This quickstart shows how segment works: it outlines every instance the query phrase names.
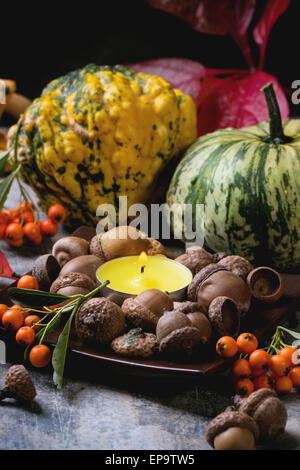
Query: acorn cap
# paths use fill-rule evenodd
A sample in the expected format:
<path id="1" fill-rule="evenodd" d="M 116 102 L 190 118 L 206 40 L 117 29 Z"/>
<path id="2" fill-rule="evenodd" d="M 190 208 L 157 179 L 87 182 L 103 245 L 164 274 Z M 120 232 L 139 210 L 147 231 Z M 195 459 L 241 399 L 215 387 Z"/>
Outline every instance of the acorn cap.
<path id="1" fill-rule="evenodd" d="M 206 309 L 205 308 L 203 305 L 197 302 L 187 301 L 183 301 L 185 302 L 177 302 L 175 306 L 175 302 L 174 304 L 174 311 L 179 311 L 185 314 L 193 313 L 194 312 L 198 312 L 205 313 Z"/>
<path id="2" fill-rule="evenodd" d="M 90 253 L 96 256 L 101 259 L 102 262 L 105 262 L 106 260 L 105 256 L 101 247 L 101 241 L 100 243 L 101 236 L 97 235 L 96 235 L 91 239 L 90 243 L 89 248 Z"/>
<path id="3" fill-rule="evenodd" d="M 175 329 L 160 341 L 159 350 L 162 354 L 170 355 L 175 358 L 178 356 L 187 357 L 191 355 L 194 348 L 201 340 L 201 334 L 198 328 L 193 327 L 189 326 L 184 327 L 179 329 Z"/>
<path id="4" fill-rule="evenodd" d="M 232 427 L 238 427 L 242 428 L 247 429 L 253 434 L 256 441 L 259 436 L 259 431 L 258 427 L 253 418 L 242 412 L 238 411 L 225 411 L 217 416 L 209 423 L 206 434 L 206 438 L 208 443 L 214 448 L 214 443 L 215 437 L 228 429 Z"/>
<path id="5" fill-rule="evenodd" d="M 277 301 L 282 296 L 283 292 L 283 286 L 282 279 L 279 273 L 273 269 L 269 267 L 262 266 L 252 270 L 247 277 L 247 283 L 249 287 L 254 298 L 262 302 L 267 303 L 272 303 Z"/>
<path id="6" fill-rule="evenodd" d="M 266 389 L 259 389 L 251 394 L 248 398 L 243 399 L 239 407 L 239 410 L 251 416 L 255 420 L 259 427 L 261 436 L 266 438 L 274 436 L 283 431 L 284 431 L 287 420 L 287 412 L 286 408 L 274 390 Z"/>
<path id="7" fill-rule="evenodd" d="M 58 276 L 61 268 L 58 262 L 54 256 L 50 254 L 46 254 L 38 257 L 35 262 L 32 269 L 32 275 L 37 281 L 40 289 L 43 290 L 48 291 L 50 287 L 53 282 Z"/>
<path id="8" fill-rule="evenodd" d="M 144 233 L 134 227 L 122 225 L 113 228 L 106 232 L 92 238 L 90 245 L 90 250 L 91 254 L 98 256 L 101 260 L 103 262 L 119 257 L 125 256 L 138 255 L 143 251 L 147 252 L 151 245 L 149 240 Z"/>
<path id="9" fill-rule="evenodd" d="M 5 379 L 4 389 L 6 390 L 6 396 L 10 396 L 17 399 L 24 401 L 31 401 L 35 398 L 36 394 L 36 390 L 32 380 L 28 372 L 23 365 L 14 365 L 9 368 L 7 373 Z"/>
<path id="10" fill-rule="evenodd" d="M 235 255 L 228 255 L 219 260 L 218 263 L 219 265 L 224 267 L 238 276 L 245 280 L 250 271 L 254 268 L 253 267 L 251 263 L 243 257 Z"/>
<path id="11" fill-rule="evenodd" d="M 102 297 L 94 297 L 82 303 L 75 315 L 75 329 L 78 337 L 92 342 L 101 343 L 105 343 L 110 341 L 120 334 L 125 327 L 125 319 L 124 314 L 118 305 L 106 298 Z"/>
<path id="12" fill-rule="evenodd" d="M 154 332 L 155 331 L 158 320 L 165 312 L 173 309 L 173 302 L 168 294 L 158 289 L 149 289 L 132 298 L 125 299 L 122 305 L 122 309 L 128 321 L 137 327 L 139 327 L 146 331 Z"/>
<path id="13" fill-rule="evenodd" d="M 237 336 L 240 326 L 240 316 L 238 308 L 235 302 L 230 298 L 223 296 L 219 296 L 214 299 L 209 306 L 208 317 L 213 327 L 219 336 Z"/>
<path id="14" fill-rule="evenodd" d="M 246 398 L 242 399 L 239 406 L 239 410 L 243 412 L 252 416 L 257 408 L 261 403 L 261 402 L 267 398 L 272 397 L 278 397 L 277 393 L 273 390 L 265 388 L 262 388 L 252 393 Z"/>
<path id="15" fill-rule="evenodd" d="M 147 239 L 150 243 L 150 247 L 147 249 L 147 253 L 149 256 L 164 255 L 165 255 L 166 251 L 166 250 L 162 243 L 157 240 L 153 238 L 149 238 Z"/>
<path id="16" fill-rule="evenodd" d="M 201 247 L 197 246 L 192 246 L 186 249 L 186 253 L 183 254 L 174 259 L 176 261 L 184 265 L 191 270 L 193 274 L 197 273 L 209 264 L 214 263 L 214 256 Z"/>
<path id="17" fill-rule="evenodd" d="M 125 334 L 114 339 L 111 344 L 111 348 L 118 354 L 129 357 L 137 357 L 148 358 L 154 356 L 158 351 L 159 343 L 155 335 L 151 333 L 146 333 L 140 328 L 135 328 L 126 333 Z"/>
<path id="18" fill-rule="evenodd" d="M 219 252 L 214 254 L 214 263 L 217 263 L 222 259 L 228 256 L 230 256 L 225 252 Z"/>
<path id="19" fill-rule="evenodd" d="M 146 331 L 151 332 L 155 332 L 156 327 L 159 317 L 156 315 L 146 307 L 137 302 L 135 298 L 128 298 L 124 300 L 121 308 L 125 315 L 126 320 L 133 325 L 141 328 Z"/>

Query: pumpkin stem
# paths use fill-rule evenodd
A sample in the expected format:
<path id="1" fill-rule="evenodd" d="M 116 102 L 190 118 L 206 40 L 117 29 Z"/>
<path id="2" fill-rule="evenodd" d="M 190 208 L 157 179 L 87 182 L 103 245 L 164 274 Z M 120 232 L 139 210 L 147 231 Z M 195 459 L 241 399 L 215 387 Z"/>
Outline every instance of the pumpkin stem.
<path id="1" fill-rule="evenodd" d="M 272 81 L 270 82 L 261 89 L 264 95 L 268 109 L 269 115 L 269 120 L 270 136 L 263 140 L 275 144 L 282 144 L 290 142 L 294 139 L 285 135 L 283 131 L 282 121 L 281 114 L 277 99 L 274 90 Z"/>

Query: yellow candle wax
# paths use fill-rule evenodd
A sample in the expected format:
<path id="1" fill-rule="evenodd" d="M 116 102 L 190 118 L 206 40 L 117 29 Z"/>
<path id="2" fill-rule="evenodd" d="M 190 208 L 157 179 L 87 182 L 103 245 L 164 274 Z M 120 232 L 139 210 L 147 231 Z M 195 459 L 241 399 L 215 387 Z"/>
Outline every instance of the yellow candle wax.
<path id="1" fill-rule="evenodd" d="M 163 291 L 172 292 L 176 291 L 185 287 L 192 281 L 192 274 L 189 269 L 177 262 L 164 257 L 152 256 L 147 256 L 144 258 L 140 256 L 131 256 L 118 258 L 108 261 L 98 268 L 97 272 L 97 276 L 100 282 L 104 282 L 106 280 L 110 280 L 109 287 L 119 292 L 137 295 L 146 290 L 155 288 Z"/>

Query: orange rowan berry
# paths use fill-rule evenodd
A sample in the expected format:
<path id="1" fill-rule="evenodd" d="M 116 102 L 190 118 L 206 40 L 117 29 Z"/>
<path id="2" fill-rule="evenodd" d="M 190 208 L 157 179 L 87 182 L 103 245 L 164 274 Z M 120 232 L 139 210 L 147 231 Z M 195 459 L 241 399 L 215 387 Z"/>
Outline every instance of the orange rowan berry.
<path id="1" fill-rule="evenodd" d="M 227 336 L 222 336 L 217 342 L 216 346 L 216 350 L 219 355 L 224 358 L 230 358 L 234 356 L 238 351 L 238 348 L 236 342 L 233 337 Z"/>
<path id="2" fill-rule="evenodd" d="M 27 346 L 33 343 L 35 338 L 35 334 L 34 329 L 28 326 L 23 326 L 17 331 L 16 336 L 16 340 L 18 344 L 26 345 Z"/>
<path id="3" fill-rule="evenodd" d="M 51 359 L 51 354 L 50 349 L 45 345 L 41 344 L 33 347 L 30 352 L 29 357 L 31 363 L 34 367 L 39 368 L 46 367 L 49 363 Z"/>
<path id="4" fill-rule="evenodd" d="M 236 341 L 237 341 L 238 348 L 241 353 L 245 354 L 249 354 L 256 350 L 258 345 L 258 341 L 256 337 L 251 333 L 246 333 L 246 332 L 239 335 Z"/>
<path id="5" fill-rule="evenodd" d="M 20 288 L 29 289 L 38 290 L 39 286 L 37 281 L 33 276 L 29 275 L 24 275 L 18 280 L 17 287 Z"/>

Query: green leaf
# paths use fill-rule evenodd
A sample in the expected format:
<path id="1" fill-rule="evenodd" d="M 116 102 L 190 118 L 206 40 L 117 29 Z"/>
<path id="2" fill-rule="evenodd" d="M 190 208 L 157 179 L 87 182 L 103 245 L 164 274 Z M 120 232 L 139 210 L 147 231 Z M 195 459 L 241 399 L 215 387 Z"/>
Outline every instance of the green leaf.
<path id="1" fill-rule="evenodd" d="M 0 210 L 2 209 L 6 200 L 7 196 L 9 192 L 14 179 L 18 173 L 21 167 L 21 165 L 17 165 L 19 166 L 7 176 L 0 184 Z"/>
<path id="2" fill-rule="evenodd" d="M 296 331 L 285 328 L 281 326 L 278 327 L 278 328 L 283 331 L 287 333 L 291 336 L 296 339 L 299 339 L 300 341 L 300 332 L 296 332 Z"/>
<path id="3" fill-rule="evenodd" d="M 71 300 L 71 297 L 60 294 L 46 292 L 38 290 L 26 289 L 22 289 L 14 287 L 8 288 L 8 294 L 12 302 L 25 307 L 33 307 L 50 306 L 58 304 L 63 302 L 67 300 Z"/>
<path id="4" fill-rule="evenodd" d="M 59 328 L 60 324 L 61 315 L 56 315 L 58 316 L 53 317 L 49 323 L 42 329 L 36 334 L 36 336 L 37 342 L 44 334 L 43 340 L 47 340 L 46 339 L 51 332 Z M 46 329 L 46 333 L 45 331 Z"/>
<path id="5" fill-rule="evenodd" d="M 8 149 L 8 150 L 1 152 L 0 153 L 0 176 L 2 176 L 4 172 L 5 168 L 11 148 Z"/>
<path id="6" fill-rule="evenodd" d="M 68 320 L 64 328 L 59 337 L 53 353 L 52 360 L 52 364 L 54 371 L 53 376 L 53 380 L 58 389 L 62 389 L 63 378 L 67 348 L 69 339 L 71 324 L 75 313 L 77 308 L 77 305 L 73 311 Z"/>
<path id="7" fill-rule="evenodd" d="M 25 350 L 24 353 L 24 362 L 28 361 L 29 357 L 29 354 L 31 349 L 34 345 L 35 344 L 31 345 L 33 344 L 29 345 L 28 345 Z"/>
<path id="8" fill-rule="evenodd" d="M 289 334 L 294 338 L 300 340 L 300 333 L 298 333 L 294 331 L 289 330 L 288 334 Z"/>

